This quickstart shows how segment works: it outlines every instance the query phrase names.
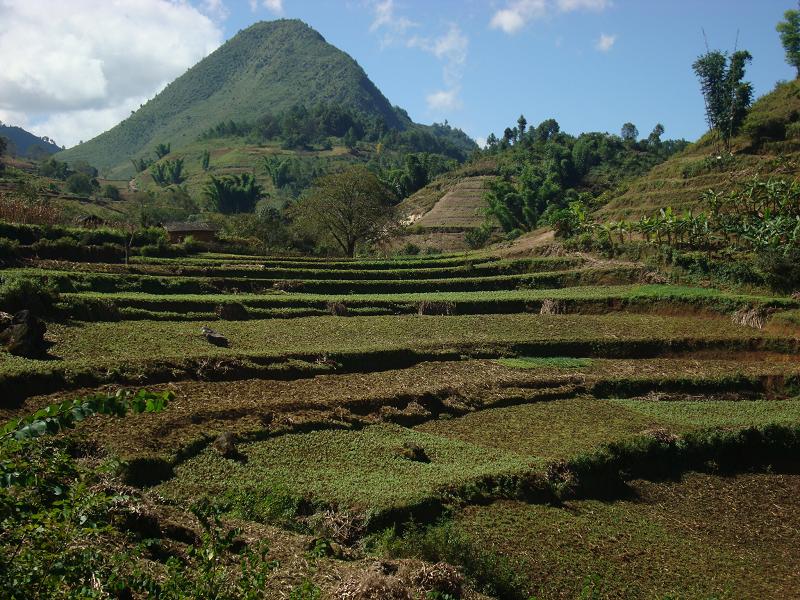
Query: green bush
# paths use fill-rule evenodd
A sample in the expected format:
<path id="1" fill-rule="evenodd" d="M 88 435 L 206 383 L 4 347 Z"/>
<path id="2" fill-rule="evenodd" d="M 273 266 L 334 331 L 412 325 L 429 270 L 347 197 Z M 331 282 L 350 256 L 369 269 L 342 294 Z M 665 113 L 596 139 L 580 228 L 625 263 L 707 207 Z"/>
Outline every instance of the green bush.
<path id="1" fill-rule="evenodd" d="M 465 573 L 479 591 L 491 596 L 512 600 L 525 600 L 530 597 L 525 591 L 531 584 L 524 575 L 519 573 L 508 559 L 473 542 L 449 520 L 423 529 L 412 522 L 400 536 L 393 527 L 370 540 L 376 553 L 396 558 L 418 558 L 432 563 L 445 562 L 462 567 Z"/>
<path id="2" fill-rule="evenodd" d="M 4 277 L 0 286 L 0 310 L 12 313 L 27 309 L 38 315 L 45 314 L 51 311 L 58 298 L 58 293 L 54 286 L 45 280 L 35 280 L 20 276 Z"/>
<path id="3" fill-rule="evenodd" d="M 97 228 L 99 229 L 80 230 L 76 231 L 71 237 L 77 237 L 81 244 L 88 245 L 99 245 L 109 243 L 124 245 L 127 241 L 125 235 L 119 231 L 106 228 Z"/>
<path id="4" fill-rule="evenodd" d="M 185 256 L 187 252 L 183 245 L 169 244 L 164 237 L 157 239 L 155 244 L 148 244 L 139 248 L 139 255 L 147 257 L 172 258 L 182 257 Z"/>
<path id="5" fill-rule="evenodd" d="M 789 293 L 800 290 L 800 249 L 792 249 L 785 253 L 782 249 L 764 249 L 756 254 L 756 266 L 763 274 L 766 282 L 774 291 Z"/>
<path id="6" fill-rule="evenodd" d="M 42 239 L 35 243 L 31 247 L 34 253 L 39 259 L 64 260 L 79 262 L 118 262 L 124 258 L 124 249 L 121 245 L 109 243 L 98 245 L 86 245 L 70 237 L 64 237 L 54 240 Z"/>
<path id="7" fill-rule="evenodd" d="M 13 260 L 19 256 L 19 244 L 15 240 L 11 240 L 0 238 L 0 260 Z"/>
<path id="8" fill-rule="evenodd" d="M 783 118 L 756 113 L 751 113 L 744 122 L 743 127 L 743 133 L 748 136 L 753 143 L 757 145 L 765 141 L 780 141 L 786 139 L 786 122 Z"/>
<path id="9" fill-rule="evenodd" d="M 800 121 L 799 121 L 788 124 L 786 127 L 786 139 L 796 140 L 800 138 Z"/>
<path id="10" fill-rule="evenodd" d="M 121 195 L 119 189 L 115 186 L 108 184 L 103 187 L 102 191 L 102 195 L 108 199 L 116 201 L 120 200 Z"/>
<path id="11" fill-rule="evenodd" d="M 74 239 L 67 237 L 63 237 L 55 240 L 42 239 L 33 244 L 32 248 L 37 257 L 43 259 L 47 259 L 80 261 L 84 255 L 84 246 Z"/>
<path id="12" fill-rule="evenodd" d="M 465 243 L 472 249 L 478 249 L 484 247 L 488 241 L 491 235 L 491 228 L 486 226 L 482 226 L 478 228 L 471 229 L 465 233 Z"/>
<path id="13" fill-rule="evenodd" d="M 69 193 L 80 195 L 88 195 L 92 193 L 93 189 L 92 181 L 85 173 L 74 173 L 68 177 L 66 181 L 66 188 Z"/>
<path id="14" fill-rule="evenodd" d="M 419 246 L 411 242 L 407 242 L 403 247 L 401 251 L 402 255 L 414 256 L 420 254 L 421 250 Z"/>

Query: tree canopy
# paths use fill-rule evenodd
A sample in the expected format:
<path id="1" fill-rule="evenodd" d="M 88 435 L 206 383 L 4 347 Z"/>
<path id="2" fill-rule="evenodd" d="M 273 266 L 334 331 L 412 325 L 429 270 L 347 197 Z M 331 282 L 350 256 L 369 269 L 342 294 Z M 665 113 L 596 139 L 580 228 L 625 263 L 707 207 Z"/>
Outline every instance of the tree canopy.
<path id="1" fill-rule="evenodd" d="M 393 212 L 391 204 L 392 194 L 380 180 L 363 166 L 354 166 L 344 171 L 323 176 L 317 180 L 307 195 L 293 209 L 299 227 L 318 239 L 329 238 L 348 256 L 353 257 L 359 244 L 376 239 L 388 226 L 392 220 Z"/>
<path id="2" fill-rule="evenodd" d="M 779 22 L 776 28 L 778 32 L 786 54 L 786 61 L 797 70 L 797 76 L 800 77 L 800 10 L 787 10 L 784 14 L 784 21 Z"/>
<path id="3" fill-rule="evenodd" d="M 255 176 L 248 173 L 215 177 L 211 175 L 204 189 L 204 193 L 212 209 L 225 214 L 231 214 L 253 212 L 257 203 L 263 197 L 263 190 L 257 183 Z"/>
<path id="4" fill-rule="evenodd" d="M 737 133 L 743 122 L 752 101 L 753 89 L 751 83 L 743 81 L 746 64 L 752 60 L 750 53 L 745 50 L 736 51 L 731 55 L 714 49 L 699 57 L 692 66 L 699 80 L 705 103 L 707 122 L 710 130 L 715 130 L 729 149 L 731 136 Z"/>

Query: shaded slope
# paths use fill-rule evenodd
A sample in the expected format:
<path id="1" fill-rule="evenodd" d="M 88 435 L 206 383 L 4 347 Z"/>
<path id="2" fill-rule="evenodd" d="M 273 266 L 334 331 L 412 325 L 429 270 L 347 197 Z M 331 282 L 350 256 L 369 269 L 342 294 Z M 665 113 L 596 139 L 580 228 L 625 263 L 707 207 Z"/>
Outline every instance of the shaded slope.
<path id="1" fill-rule="evenodd" d="M 60 147 L 47 137 L 41 138 L 19 127 L 6 125 L 0 123 L 0 137 L 6 138 L 10 143 L 9 150 L 12 155 L 20 157 L 31 157 L 35 154 L 51 154 L 61 151 Z"/>

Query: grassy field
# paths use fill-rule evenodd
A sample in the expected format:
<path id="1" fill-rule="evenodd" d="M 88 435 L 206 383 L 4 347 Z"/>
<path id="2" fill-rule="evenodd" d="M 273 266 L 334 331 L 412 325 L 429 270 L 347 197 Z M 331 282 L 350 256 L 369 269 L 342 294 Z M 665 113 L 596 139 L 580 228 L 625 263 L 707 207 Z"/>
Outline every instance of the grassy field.
<path id="1" fill-rule="evenodd" d="M 729 478 L 694 474 L 677 483 L 636 482 L 633 487 L 635 498 L 611 503 L 592 500 L 568 502 L 563 508 L 502 501 L 485 507 L 471 507 L 458 517 L 458 527 L 473 543 L 504 555 L 527 581 L 527 592 L 539 598 L 784 598 L 793 596 L 800 579 L 793 556 L 800 526 L 798 506 L 800 479 L 797 475 L 769 475 L 747 474 Z"/>
<path id="2" fill-rule="evenodd" d="M 43 261 L 5 270 L 2 277 L 44 281 L 61 291 L 48 327 L 49 356 L 35 360 L 0 353 L 0 416 L 7 419 L 33 412 L 53 402 L 119 386 L 145 386 L 176 394 L 165 412 L 88 420 L 69 437 L 118 461 L 117 477 L 173 516 L 201 499 L 257 537 L 269 528 L 292 566 L 278 597 L 285 597 L 306 578 L 332 594 L 342 569 L 366 573 L 374 551 L 384 560 L 451 561 L 467 576 L 466 598 L 479 591 L 497 598 L 638 597 L 714 597 L 765 596 L 790 587 L 791 560 L 779 509 L 762 516 L 753 509 L 755 499 L 778 498 L 796 483 L 795 476 L 770 473 L 772 457 L 780 456 L 780 470 L 800 459 L 796 433 L 800 420 L 797 300 L 788 297 L 734 293 L 711 288 L 643 283 L 643 266 L 568 256 L 502 259 L 487 252 L 386 260 L 335 260 L 207 254 L 185 259 L 138 258 L 129 265 Z M 765 558 L 762 546 L 700 528 L 701 519 L 718 513 L 727 532 L 733 530 L 730 506 L 738 507 L 743 530 L 774 536 L 777 555 Z M 722 480 L 711 467 L 722 446 L 768 458 L 742 464 L 741 471 L 762 470 Z M 655 473 L 660 452 L 674 452 L 676 472 L 685 482 L 630 482 L 628 472 Z M 297 559 L 309 550 L 341 542 L 346 528 L 348 562 Z M 769 324 L 761 330 L 736 324 L 730 315 L 745 306 L 770 310 Z M 221 305 L 241 303 L 249 318 L 225 321 L 217 314 Z M 619 479 L 626 491 L 610 496 L 592 484 L 598 478 Z M 209 325 L 228 338 L 228 347 L 213 346 L 201 334 L 200 325 Z M 224 433 L 236 440 L 233 455 L 218 451 L 215 440 Z M 427 544 L 447 528 L 456 536 L 434 552 Z M 633 463 L 616 469 L 617 451 Z"/>
<path id="3" fill-rule="evenodd" d="M 533 466 L 532 461 L 510 452 L 492 451 L 465 442 L 430 435 L 391 425 L 377 425 L 358 431 L 322 431 L 297 435 L 288 435 L 238 446 L 244 458 L 239 462 L 229 461 L 210 449 L 179 466 L 174 479 L 158 487 L 159 493 L 183 502 L 203 495 L 231 498 L 240 510 L 249 510 L 257 518 L 259 511 L 258 500 L 269 502 L 271 490 L 280 490 L 292 498 L 304 498 L 319 503 L 366 514 L 367 518 L 378 518 L 387 511 L 410 509 L 444 497 L 449 492 L 478 482 L 483 478 L 497 478 L 523 473 Z M 411 460 L 399 454 L 404 444 L 419 444 L 425 451 L 430 462 Z"/>

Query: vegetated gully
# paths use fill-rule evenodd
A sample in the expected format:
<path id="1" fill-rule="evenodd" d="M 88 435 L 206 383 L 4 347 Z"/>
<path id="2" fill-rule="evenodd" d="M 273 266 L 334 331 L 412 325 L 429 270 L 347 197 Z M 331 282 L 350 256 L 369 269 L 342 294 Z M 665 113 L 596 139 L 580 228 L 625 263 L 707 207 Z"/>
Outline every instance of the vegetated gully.
<path id="1" fill-rule="evenodd" d="M 424 362 L 401 368 L 300 377 L 292 380 L 246 379 L 223 382 L 177 381 L 157 386 L 172 389 L 177 395 L 172 407 L 163 414 L 137 417 L 134 429 L 127 429 L 122 443 L 112 431 L 122 423 L 104 420 L 89 435 L 110 443 L 110 451 L 119 451 L 128 461 L 128 480 L 144 487 L 172 478 L 175 467 L 203 451 L 222 432 L 233 431 L 241 442 L 257 441 L 271 437 L 327 429 L 358 429 L 383 421 L 409 427 L 444 417 L 458 417 L 474 411 L 580 397 L 601 398 L 616 397 L 627 398 L 658 394 L 658 402 L 697 396 L 735 401 L 750 398 L 783 398 L 795 395 L 800 387 L 800 357 L 759 351 L 745 353 L 717 350 L 666 354 L 657 359 L 598 359 L 589 368 L 567 369 L 552 368 L 512 369 L 488 360 L 447 360 Z M 445 508 L 441 503 L 410 507 L 384 515 L 371 525 L 402 524 L 410 517 L 423 522 L 437 518 Z M 491 493 L 460 495 L 463 503 L 483 503 L 509 496 L 507 481 L 481 482 L 481 488 L 498 490 Z M 558 501 L 548 490 L 529 490 L 520 499 L 536 502 Z M 25 412 L 54 399 L 40 396 L 25 401 Z M 449 501 L 459 501 L 460 489 L 448 494 Z"/>

